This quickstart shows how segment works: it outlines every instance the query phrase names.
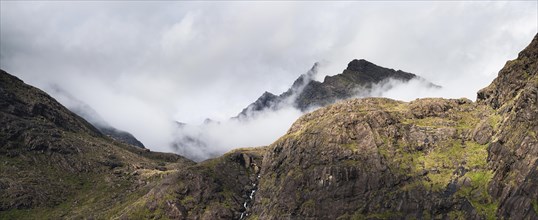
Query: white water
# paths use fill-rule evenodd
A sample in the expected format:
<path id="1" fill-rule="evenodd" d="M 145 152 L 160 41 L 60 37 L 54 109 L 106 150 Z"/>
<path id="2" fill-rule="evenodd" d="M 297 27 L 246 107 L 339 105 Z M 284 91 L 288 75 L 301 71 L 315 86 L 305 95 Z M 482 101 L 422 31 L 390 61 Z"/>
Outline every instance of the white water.
<path id="1" fill-rule="evenodd" d="M 246 210 L 242 212 L 241 215 L 239 219 L 242 220 L 249 216 L 249 213 L 247 213 L 248 207 L 248 203 L 253 200 L 253 199 L 255 195 L 256 190 L 257 190 L 256 184 L 257 183 L 252 183 L 253 188 L 250 193 L 249 197 L 250 198 L 246 200 L 243 205 L 245 209 Z M 259 180 L 260 176 L 259 174 L 256 179 L 256 182 Z"/>

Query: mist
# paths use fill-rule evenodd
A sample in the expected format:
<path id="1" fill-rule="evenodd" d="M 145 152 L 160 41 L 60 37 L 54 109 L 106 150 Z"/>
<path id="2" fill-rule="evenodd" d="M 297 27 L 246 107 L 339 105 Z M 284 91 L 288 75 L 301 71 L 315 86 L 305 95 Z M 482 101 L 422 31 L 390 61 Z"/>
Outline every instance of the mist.
<path id="1" fill-rule="evenodd" d="M 174 148 L 176 152 L 189 158 L 199 161 L 221 155 L 235 148 L 267 146 L 276 140 L 285 133 L 295 120 L 299 118 L 303 113 L 299 110 L 289 106 L 275 110 L 269 110 L 261 112 L 257 112 L 253 117 L 246 120 L 230 119 L 220 122 L 211 122 L 198 125 L 185 125 L 178 127 Z"/>
<path id="2" fill-rule="evenodd" d="M 340 73 L 352 59 L 365 59 L 381 66 L 404 70 L 421 76 L 443 88 L 439 90 L 417 87 L 414 81 L 405 84 L 391 83 L 388 91 L 372 91 L 372 95 L 407 100 L 423 97 L 468 98 L 474 101 L 477 91 L 490 83 L 507 60 L 514 59 L 538 31 L 538 2 L 262 2 L 30 2 L 0 1 L 0 68 L 49 93 L 54 97 L 60 96 L 54 88 L 58 87 L 89 106 L 107 123 L 116 128 L 130 132 L 152 150 L 177 153 L 199 157 L 220 154 L 236 147 L 258 146 L 270 144 L 286 131 L 294 120 L 303 113 L 284 107 L 276 111 L 266 112 L 250 122 L 238 122 L 229 120 L 265 92 L 280 94 L 290 87 L 292 82 L 317 62 L 322 63 L 315 78 L 318 82 L 326 76 Z M 204 139 L 206 148 L 202 149 L 172 147 L 182 136 L 176 122 L 184 122 L 186 134 Z M 207 118 L 219 121 L 220 125 L 202 123 Z M 58 98 L 65 105 L 70 105 L 69 100 Z"/>

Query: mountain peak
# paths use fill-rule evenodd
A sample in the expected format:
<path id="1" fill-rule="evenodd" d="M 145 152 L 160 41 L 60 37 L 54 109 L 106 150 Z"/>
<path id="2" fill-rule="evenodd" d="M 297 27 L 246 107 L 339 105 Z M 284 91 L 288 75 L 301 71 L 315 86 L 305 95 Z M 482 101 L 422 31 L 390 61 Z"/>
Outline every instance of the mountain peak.
<path id="1" fill-rule="evenodd" d="M 261 99 L 261 97 L 270 97 L 275 96 L 275 95 L 267 91 L 265 91 L 259 99 Z"/>
<path id="2" fill-rule="evenodd" d="M 346 69 L 348 70 L 355 71 L 360 71 L 365 69 L 369 67 L 376 67 L 378 66 L 366 60 L 362 59 L 355 59 L 350 62 L 349 63 Z"/>
<path id="3" fill-rule="evenodd" d="M 339 100 L 346 99 L 357 96 L 357 89 L 372 86 L 385 80 L 393 79 L 406 82 L 412 79 L 421 79 L 429 87 L 438 88 L 440 87 L 425 80 L 414 74 L 398 70 L 383 67 L 375 64 L 364 59 L 353 59 L 348 65 L 346 69 L 342 73 L 332 76 L 326 76 L 322 83 L 314 79 L 319 70 L 320 63 L 316 62 L 308 72 L 299 76 L 294 82 L 290 89 L 278 96 L 268 92 L 266 92 L 241 112 L 237 117 L 242 116 L 246 116 L 248 111 L 261 111 L 267 109 L 279 109 L 279 103 L 288 102 L 288 98 L 292 98 L 292 105 L 302 111 L 318 106 L 323 106 L 331 104 Z"/>
<path id="4" fill-rule="evenodd" d="M 278 96 L 275 95 L 267 91 L 265 91 L 256 101 L 252 103 L 244 109 L 235 117 L 233 118 L 243 118 L 249 116 L 249 112 L 256 111 L 260 111 L 270 106 L 272 106 L 277 102 Z"/>
<path id="5" fill-rule="evenodd" d="M 353 78 L 357 81 L 363 83 L 378 83 L 384 80 L 391 78 L 404 81 L 408 81 L 418 76 L 414 74 L 410 73 L 399 70 L 396 70 L 379 66 L 373 63 L 363 59 L 354 59 L 349 63 L 347 68 L 343 72 L 343 74 L 348 76 L 348 78 Z"/>

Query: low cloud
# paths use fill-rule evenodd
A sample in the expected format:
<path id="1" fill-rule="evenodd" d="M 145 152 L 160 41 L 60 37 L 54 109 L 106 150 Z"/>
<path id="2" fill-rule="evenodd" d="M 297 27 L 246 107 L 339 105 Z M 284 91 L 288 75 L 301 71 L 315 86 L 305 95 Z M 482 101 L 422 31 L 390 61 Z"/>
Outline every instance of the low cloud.
<path id="1" fill-rule="evenodd" d="M 237 116 L 221 121 L 214 121 L 210 119 L 206 119 L 203 124 L 197 125 L 191 125 L 178 122 L 174 141 L 172 145 L 174 151 L 196 161 L 200 161 L 217 156 L 236 148 L 258 146 L 267 146 L 276 140 L 286 132 L 296 119 L 306 112 L 296 108 L 293 104 L 297 98 L 303 91 L 307 84 L 313 81 L 318 71 L 319 64 L 317 62 L 311 69 L 297 79 L 288 91 L 288 95 L 274 102 L 264 103 L 261 110 L 254 109 L 254 104 L 250 105 Z M 314 110 L 314 108 L 307 111 Z"/>
<path id="2" fill-rule="evenodd" d="M 406 101 L 411 101 L 418 98 L 435 97 L 446 97 L 447 89 L 441 86 L 432 83 L 422 78 L 418 77 L 412 79 L 408 81 L 404 81 L 390 78 L 379 83 L 373 85 L 369 88 L 357 88 L 357 98 L 372 97 L 382 97 L 389 98 L 397 100 Z"/>
<path id="3" fill-rule="evenodd" d="M 378 65 L 412 72 L 444 87 L 441 91 L 406 91 L 414 87 L 397 86 L 380 95 L 403 99 L 419 96 L 466 97 L 474 100 L 477 90 L 488 85 L 505 62 L 516 57 L 538 31 L 537 1 L 523 2 L 297 2 L 102 2 L 92 1 L 74 2 L 60 1 L 50 2 L 0 1 L 0 68 L 54 95 L 51 85 L 58 85 L 70 94 L 92 107 L 110 125 L 133 134 L 150 149 L 156 151 L 175 151 L 168 146 L 176 139 L 177 126 L 174 121 L 186 122 L 191 125 L 200 124 L 206 118 L 211 118 L 226 125 L 228 120 L 266 91 L 279 94 L 285 91 L 295 79 L 315 62 L 323 61 L 316 79 L 340 73 L 352 59 L 366 59 Z M 294 114 L 290 111 L 280 116 L 267 113 L 269 118 L 283 118 L 281 122 L 268 122 L 267 127 L 253 123 L 244 128 L 262 128 L 257 137 L 239 136 L 249 141 L 210 141 L 218 151 L 246 145 L 265 145 L 273 136 L 261 137 L 263 129 L 283 133 L 287 128 L 275 128 L 288 124 Z M 208 140 L 227 134 L 224 129 L 222 135 L 215 131 Z M 239 125 L 238 131 L 246 131 Z M 230 122 L 229 129 L 236 125 Z"/>
<path id="4" fill-rule="evenodd" d="M 193 125 L 178 123 L 173 146 L 174 151 L 194 160 L 199 161 L 218 156 L 235 148 L 257 146 L 267 146 L 282 136 L 299 117 L 306 113 L 316 110 L 322 106 L 314 106 L 304 111 L 299 110 L 294 104 L 297 98 L 311 81 L 315 80 L 318 70 L 322 65 L 316 64 L 308 72 L 302 75 L 295 82 L 284 99 L 263 104 L 263 109 L 256 109 L 254 104 L 245 109 L 239 116 L 222 121 L 205 120 L 203 124 Z M 356 94 L 354 98 L 377 97 L 385 97 L 408 101 L 423 97 L 431 97 L 443 93 L 442 88 L 420 77 L 406 81 L 390 78 L 379 83 L 355 88 Z M 341 100 L 331 100 L 337 102 Z"/>
<path id="5" fill-rule="evenodd" d="M 258 112 L 251 118 L 247 120 L 231 119 L 220 122 L 211 122 L 198 125 L 180 125 L 178 127 L 175 139 L 174 150 L 180 154 L 198 161 L 217 156 L 233 149 L 242 147 L 265 146 L 269 145 L 283 135 L 296 119 L 304 113 L 299 110 L 292 107 L 285 107 L 277 110 L 269 110 Z"/>

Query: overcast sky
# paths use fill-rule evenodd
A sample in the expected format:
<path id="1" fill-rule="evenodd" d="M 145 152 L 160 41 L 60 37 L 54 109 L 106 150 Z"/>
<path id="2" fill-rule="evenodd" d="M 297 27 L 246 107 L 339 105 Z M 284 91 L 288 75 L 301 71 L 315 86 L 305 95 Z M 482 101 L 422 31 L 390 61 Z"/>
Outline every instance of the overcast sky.
<path id="1" fill-rule="evenodd" d="M 124 1 L 108 2 L 89 1 L 73 2 L 26 2 L 0 1 L 0 67 L 29 83 L 52 93 L 55 85 L 91 106 L 111 125 L 131 132 L 151 149 L 162 151 L 171 150 L 166 146 L 172 120 L 195 124 L 201 123 L 206 117 L 221 120 L 234 116 L 265 91 L 278 94 L 286 90 L 299 75 L 305 73 L 316 61 L 322 61 L 321 76 L 339 74 L 353 58 L 363 58 L 379 65 L 414 73 L 444 87 L 442 92 L 429 94 L 422 91 L 395 94 L 394 98 L 408 100 L 418 97 L 436 96 L 474 99 L 477 90 L 488 85 L 507 60 L 514 59 L 538 31 L 538 1 L 518 2 L 431 2 L 421 1 L 401 2 L 397 1 L 375 2 L 177 2 Z"/>

